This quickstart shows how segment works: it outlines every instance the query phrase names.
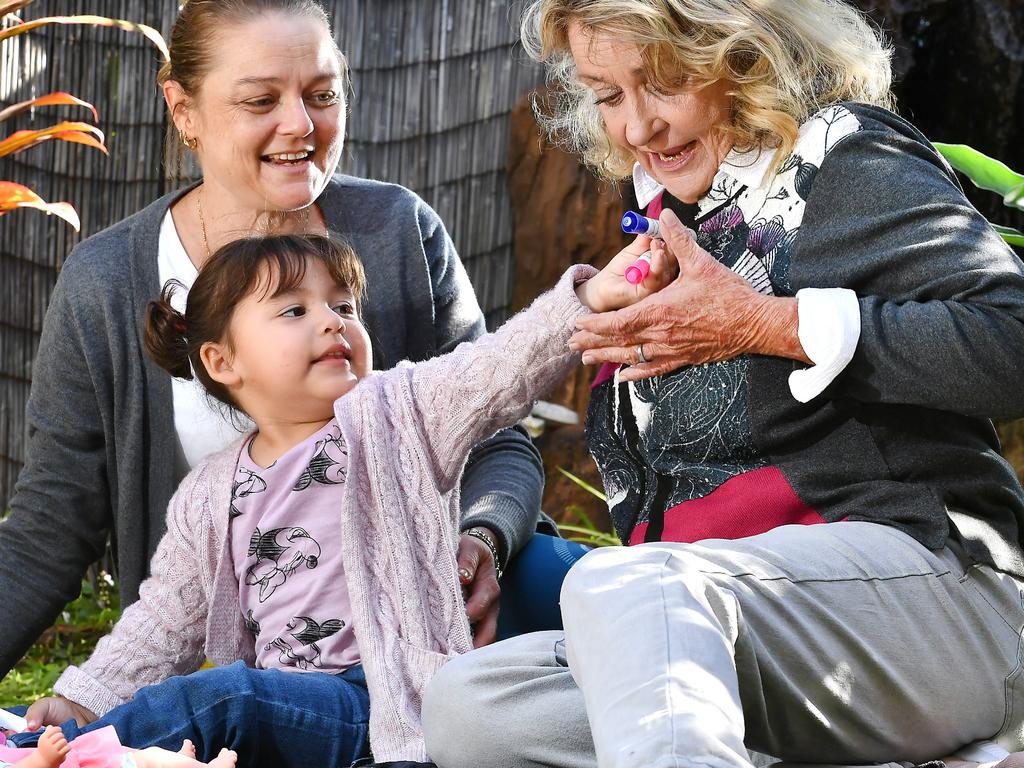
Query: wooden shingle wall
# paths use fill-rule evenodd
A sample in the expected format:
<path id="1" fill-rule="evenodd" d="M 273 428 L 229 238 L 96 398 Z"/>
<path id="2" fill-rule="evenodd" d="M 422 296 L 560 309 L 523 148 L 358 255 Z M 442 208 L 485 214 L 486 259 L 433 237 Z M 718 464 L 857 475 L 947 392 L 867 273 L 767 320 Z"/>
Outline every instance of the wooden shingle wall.
<path id="1" fill-rule="evenodd" d="M 542 76 L 515 45 L 521 0 L 323 0 L 352 70 L 353 92 L 342 171 L 397 182 L 417 191 L 438 211 L 455 241 L 492 328 L 507 316 L 512 289 L 512 236 L 505 171 L 509 113 L 513 105 L 538 84 Z M 0 162 L 0 177 L 28 185 L 48 200 L 72 201 L 82 218 L 81 235 L 56 218 L 21 210 L 0 218 L 0 513 L 11 495 L 25 451 L 25 408 L 43 316 L 60 265 L 76 242 L 139 209 L 181 183 L 165 179 L 162 149 L 166 127 L 163 102 L 154 83 L 160 57 L 142 36 L 103 28 L 51 26 L 5 42 L 0 49 L 0 106 L 61 89 L 97 105 L 111 157 L 81 146 L 53 141 Z M 168 35 L 178 3 L 165 0 L 37 0 L 22 13 L 24 19 L 89 12 L 144 22 Z M 16 129 L 45 127 L 60 118 L 85 119 L 85 110 L 50 108 L 19 116 L 2 127 L 4 136 Z"/>

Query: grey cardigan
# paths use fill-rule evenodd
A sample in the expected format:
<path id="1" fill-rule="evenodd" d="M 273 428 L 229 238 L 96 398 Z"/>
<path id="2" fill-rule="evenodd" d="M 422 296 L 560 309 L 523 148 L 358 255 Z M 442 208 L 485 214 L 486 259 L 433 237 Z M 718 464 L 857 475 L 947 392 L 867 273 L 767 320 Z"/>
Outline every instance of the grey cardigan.
<path id="1" fill-rule="evenodd" d="M 170 377 L 144 355 L 142 325 L 144 308 L 159 292 L 157 249 L 159 227 L 171 204 L 185 191 L 161 198 L 134 215 L 83 241 L 73 250 L 60 274 L 44 321 L 28 407 L 29 452 L 12 500 L 9 517 L 0 523 L 0 594 L 14 617 L 0 643 L 0 675 L 12 667 L 69 600 L 78 595 L 84 570 L 101 555 L 108 535 L 112 537 L 123 604 L 133 603 L 164 530 L 166 509 L 175 487 L 175 439 Z M 441 220 L 418 196 L 400 186 L 336 175 L 317 201 L 331 230 L 349 240 L 365 264 L 369 286 L 363 314 L 373 342 L 375 368 L 389 368 L 402 360 L 426 360 L 484 332 L 484 321 L 467 276 Z M 515 553 L 533 532 L 538 518 L 543 479 L 540 457 L 524 433 L 507 429 L 476 448 L 470 459 L 462 485 L 463 527 L 483 523 L 497 532 L 507 553 Z"/>

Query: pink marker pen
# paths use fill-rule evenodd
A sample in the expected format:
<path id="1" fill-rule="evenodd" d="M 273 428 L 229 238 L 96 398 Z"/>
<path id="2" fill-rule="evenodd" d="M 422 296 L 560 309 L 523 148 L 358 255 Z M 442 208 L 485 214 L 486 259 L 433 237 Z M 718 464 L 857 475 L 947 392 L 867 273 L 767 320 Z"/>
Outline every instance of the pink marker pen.
<path id="1" fill-rule="evenodd" d="M 652 255 L 650 251 L 646 251 L 632 264 L 625 270 L 624 276 L 627 282 L 633 285 L 637 285 L 643 282 L 650 270 Z"/>
<path id="2" fill-rule="evenodd" d="M 629 211 L 622 216 L 621 226 L 623 231 L 632 234 L 643 234 L 653 238 L 660 238 L 660 226 L 657 220 L 645 217 L 635 212 Z M 649 274 L 651 262 L 651 252 L 647 251 L 625 270 L 625 279 L 632 285 L 639 285 Z"/>

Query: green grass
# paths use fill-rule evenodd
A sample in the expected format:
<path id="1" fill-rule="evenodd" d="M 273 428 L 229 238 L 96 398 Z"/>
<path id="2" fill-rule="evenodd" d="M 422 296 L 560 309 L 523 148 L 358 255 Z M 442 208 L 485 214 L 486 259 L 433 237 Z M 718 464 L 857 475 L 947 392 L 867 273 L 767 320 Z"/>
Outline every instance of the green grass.
<path id="1" fill-rule="evenodd" d="M 568 540 L 596 547 L 611 546 L 621 546 L 621 542 L 615 532 L 606 532 L 600 529 L 580 506 L 571 503 L 566 508 L 563 520 L 558 523 L 559 529 Z M 607 503 L 607 496 L 601 491 L 567 470 L 557 467 L 559 472 L 588 493 Z"/>
<path id="2" fill-rule="evenodd" d="M 105 572 L 98 577 L 98 590 L 88 581 L 83 582 L 81 596 L 66 607 L 53 626 L 46 631 L 13 670 L 0 681 L 0 707 L 31 703 L 39 697 L 49 695 L 54 682 L 67 666 L 81 662 L 90 655 L 98 639 L 108 632 L 120 613 L 119 600 L 113 581 Z"/>

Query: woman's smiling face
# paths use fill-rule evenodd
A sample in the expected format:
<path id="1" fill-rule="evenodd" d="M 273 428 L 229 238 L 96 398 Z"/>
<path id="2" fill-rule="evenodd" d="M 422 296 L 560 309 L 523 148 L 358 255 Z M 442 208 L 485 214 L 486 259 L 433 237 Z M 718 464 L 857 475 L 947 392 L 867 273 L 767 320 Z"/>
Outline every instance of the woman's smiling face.
<path id="1" fill-rule="evenodd" d="M 702 88 L 687 88 L 684 82 L 678 89 L 664 91 L 650 78 L 638 47 L 634 43 L 620 41 L 605 32 L 588 30 L 577 23 L 569 27 L 568 39 L 580 81 L 591 89 L 611 141 L 631 153 L 644 170 L 666 187 L 672 195 L 688 203 L 696 202 L 708 191 L 720 166 L 732 147 L 732 138 L 728 129 L 732 101 L 726 81 L 717 81 Z"/>
<path id="2" fill-rule="evenodd" d="M 178 127 L 198 140 L 197 152 L 208 191 L 236 207 L 262 211 L 288 211 L 306 207 L 316 199 L 339 164 L 344 139 L 345 119 L 343 67 L 328 29 L 318 19 L 267 12 L 245 22 L 225 26 L 208 45 L 213 59 L 199 89 L 179 109 Z"/>

